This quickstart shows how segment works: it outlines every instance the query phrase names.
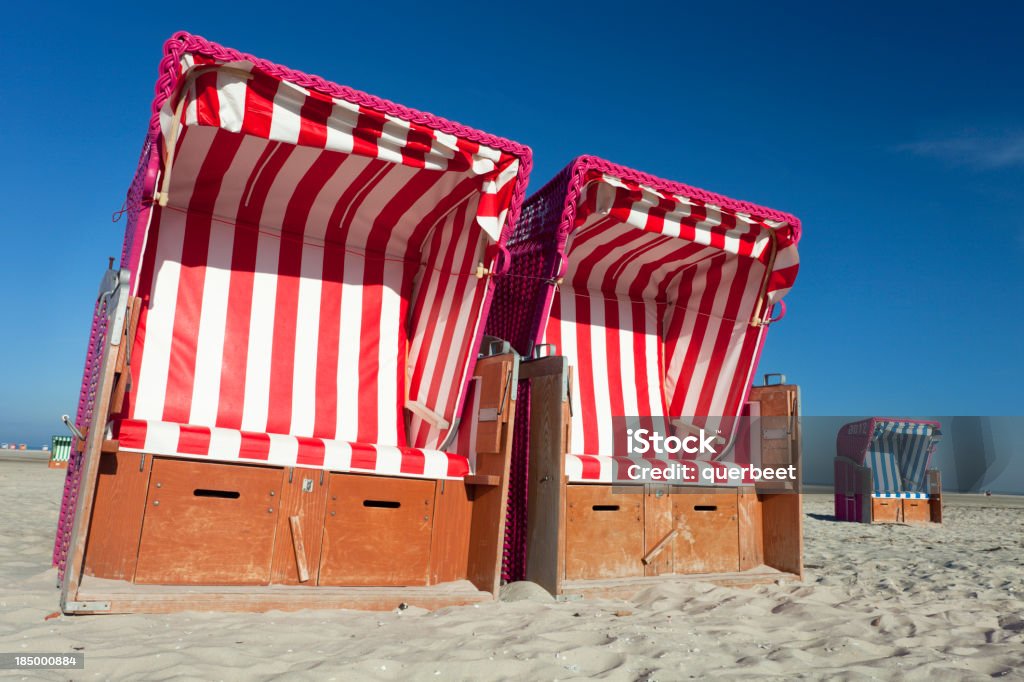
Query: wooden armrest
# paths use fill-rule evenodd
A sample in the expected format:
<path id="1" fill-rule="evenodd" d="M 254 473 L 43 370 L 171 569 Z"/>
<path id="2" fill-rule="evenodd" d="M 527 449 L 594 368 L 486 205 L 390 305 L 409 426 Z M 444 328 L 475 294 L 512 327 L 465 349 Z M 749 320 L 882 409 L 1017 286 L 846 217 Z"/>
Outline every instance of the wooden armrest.
<path id="1" fill-rule="evenodd" d="M 499 486 L 501 482 L 501 477 L 498 475 L 475 474 L 466 476 L 464 480 L 467 485 L 494 486 Z"/>

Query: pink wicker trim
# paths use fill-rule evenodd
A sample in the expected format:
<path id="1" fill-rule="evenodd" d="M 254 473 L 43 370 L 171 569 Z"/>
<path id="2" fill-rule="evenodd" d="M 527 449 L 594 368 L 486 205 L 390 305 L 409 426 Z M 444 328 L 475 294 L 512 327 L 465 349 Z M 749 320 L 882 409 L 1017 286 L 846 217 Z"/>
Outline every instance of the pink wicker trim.
<path id="1" fill-rule="evenodd" d="M 748 214 L 756 220 L 772 220 L 785 223 L 794 244 L 798 242 L 801 235 L 800 220 L 792 215 L 644 173 L 592 156 L 581 156 L 568 165 L 540 189 L 532 193 L 525 206 L 523 216 L 509 243 L 513 258 L 512 275 L 553 279 L 563 275 L 567 264 L 564 255 L 569 236 L 573 231 L 581 195 L 592 173 L 601 173 L 626 181 L 644 185 L 660 192 L 688 197 L 734 212 Z M 556 289 L 550 283 L 536 296 L 525 296 L 528 286 L 525 280 L 514 283 L 503 277 L 502 282 L 509 291 L 503 291 L 500 302 L 488 322 L 493 334 L 504 335 L 519 349 L 528 352 L 533 343 L 540 342 L 543 313 L 550 307 Z M 544 253 L 545 271 L 532 272 L 535 263 L 530 264 L 531 272 L 522 272 L 531 258 L 528 254 Z M 530 306 L 532 310 L 522 311 L 524 305 Z"/>
<path id="2" fill-rule="evenodd" d="M 665 179 L 610 162 L 592 155 L 585 155 L 576 158 L 566 170 L 570 174 L 563 216 L 559 229 L 559 251 L 563 252 L 566 238 L 571 231 L 575 218 L 579 197 L 586 183 L 588 173 L 594 171 L 607 174 L 622 180 L 636 182 L 660 191 L 696 199 L 731 211 L 748 214 L 757 219 L 785 222 L 791 226 L 794 244 L 799 241 L 801 234 L 801 222 L 796 216 L 748 202 L 737 200 L 698 188 Z M 565 182 L 561 172 L 553 182 Z"/>

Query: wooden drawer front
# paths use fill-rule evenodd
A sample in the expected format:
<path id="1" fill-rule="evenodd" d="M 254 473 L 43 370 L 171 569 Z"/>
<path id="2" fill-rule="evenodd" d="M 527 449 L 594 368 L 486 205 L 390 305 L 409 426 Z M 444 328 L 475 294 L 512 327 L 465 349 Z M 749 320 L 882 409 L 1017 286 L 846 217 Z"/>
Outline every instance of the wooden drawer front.
<path id="1" fill-rule="evenodd" d="M 151 474 L 135 579 L 137 583 L 163 584 L 264 585 L 269 583 L 280 495 L 281 468 L 274 468 L 155 458 Z"/>
<path id="2" fill-rule="evenodd" d="M 644 554 L 644 489 L 636 485 L 636 494 L 613 494 L 611 486 L 593 485 L 567 485 L 566 541 L 565 552 L 566 564 L 565 579 L 597 579 L 641 576 L 645 574 L 642 558 Z"/>
<path id="3" fill-rule="evenodd" d="M 904 499 L 902 502 L 903 520 L 907 523 L 928 523 L 931 519 L 931 514 L 929 500 L 925 499 Z"/>
<path id="4" fill-rule="evenodd" d="M 340 586 L 407 586 L 427 584 L 430 558 L 431 530 L 434 517 L 435 481 L 334 473 L 330 477 L 318 584 Z"/>
<path id="5" fill-rule="evenodd" d="M 896 523 L 902 521 L 902 500 L 889 498 L 872 498 L 872 522 L 877 523 Z"/>
<path id="6" fill-rule="evenodd" d="M 739 530 L 737 493 L 733 491 L 723 492 L 678 492 L 673 495 L 673 512 L 677 531 L 674 542 L 674 567 L 676 573 L 691 574 L 734 572 L 739 570 Z"/>

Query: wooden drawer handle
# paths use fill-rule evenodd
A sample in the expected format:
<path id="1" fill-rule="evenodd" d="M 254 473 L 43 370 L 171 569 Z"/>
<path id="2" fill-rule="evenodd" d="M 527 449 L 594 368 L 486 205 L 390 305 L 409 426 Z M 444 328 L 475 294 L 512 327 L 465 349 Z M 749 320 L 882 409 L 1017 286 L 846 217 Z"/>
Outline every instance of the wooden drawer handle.
<path id="1" fill-rule="evenodd" d="M 367 499 L 362 502 L 364 507 L 374 508 L 397 509 L 401 507 L 401 503 L 399 501 L 377 500 Z"/>
<path id="2" fill-rule="evenodd" d="M 240 498 L 240 492 L 236 491 L 205 489 L 195 489 L 192 494 L 196 497 L 201 497 L 227 499 L 236 499 Z"/>

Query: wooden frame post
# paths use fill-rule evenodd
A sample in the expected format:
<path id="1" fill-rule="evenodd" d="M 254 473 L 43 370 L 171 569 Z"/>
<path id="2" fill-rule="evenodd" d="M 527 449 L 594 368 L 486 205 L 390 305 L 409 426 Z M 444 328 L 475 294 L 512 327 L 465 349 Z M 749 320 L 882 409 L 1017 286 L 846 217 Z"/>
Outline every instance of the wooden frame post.
<path id="1" fill-rule="evenodd" d="M 554 595 L 561 593 L 561 582 L 564 576 L 565 554 L 566 495 L 565 457 L 568 447 L 570 423 L 568 392 L 571 378 L 567 357 L 553 356 L 523 362 L 519 377 L 529 380 L 531 385 L 530 423 L 529 494 L 527 525 L 527 557 L 526 578 L 540 585 Z"/>
<path id="2" fill-rule="evenodd" d="M 103 343 L 100 377 L 97 387 L 97 396 L 81 462 L 81 473 L 64 576 L 61 586 L 60 607 L 65 612 L 87 611 L 89 606 L 77 603 L 79 587 L 84 566 L 84 557 L 98 475 L 99 461 L 103 449 L 106 423 L 115 387 L 115 375 L 118 370 L 118 361 L 127 362 L 124 343 L 129 326 L 125 324 L 129 303 L 128 287 L 130 275 L 127 270 L 108 270 L 101 283 L 101 297 L 107 297 L 107 327 Z"/>

